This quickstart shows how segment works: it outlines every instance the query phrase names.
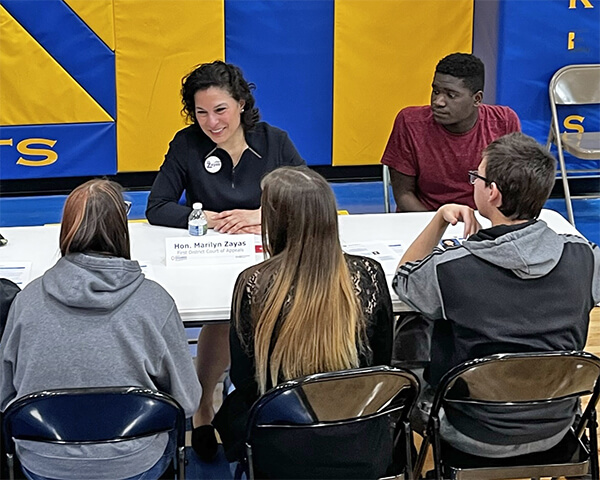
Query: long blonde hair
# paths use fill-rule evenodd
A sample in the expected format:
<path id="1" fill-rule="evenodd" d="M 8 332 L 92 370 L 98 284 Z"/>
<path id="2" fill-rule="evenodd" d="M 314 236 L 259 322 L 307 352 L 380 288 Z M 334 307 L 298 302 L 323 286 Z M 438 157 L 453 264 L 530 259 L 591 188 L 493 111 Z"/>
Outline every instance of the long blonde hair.
<path id="1" fill-rule="evenodd" d="M 260 265 L 261 280 L 252 296 L 251 314 L 254 324 L 254 347 L 256 379 L 261 393 L 266 392 L 269 382 L 275 386 L 280 378 L 289 379 L 316 373 L 358 367 L 359 355 L 363 348 L 365 333 L 364 320 L 347 265 L 339 241 L 336 205 L 333 193 L 325 179 L 306 167 L 283 167 L 268 174 L 262 181 L 262 233 L 264 250 L 270 258 Z M 238 285 L 234 301 L 234 321 L 239 322 L 240 302 L 245 285 Z"/>

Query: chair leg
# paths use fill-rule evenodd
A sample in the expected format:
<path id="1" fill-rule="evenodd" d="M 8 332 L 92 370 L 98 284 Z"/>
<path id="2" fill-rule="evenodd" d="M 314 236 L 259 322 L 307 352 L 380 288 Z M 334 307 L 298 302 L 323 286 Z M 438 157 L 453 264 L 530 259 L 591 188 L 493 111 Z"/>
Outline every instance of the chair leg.
<path id="1" fill-rule="evenodd" d="M 566 169 L 562 144 L 558 138 L 557 141 L 557 149 L 562 180 L 563 187 L 566 206 L 568 219 L 571 224 L 575 227 L 575 222 L 570 191 Z"/>
<path id="2" fill-rule="evenodd" d="M 246 445 L 246 457 L 248 465 L 248 476 L 249 480 L 254 480 L 255 476 L 253 460 L 253 454 L 251 446 L 247 442 Z"/>
<path id="3" fill-rule="evenodd" d="M 413 437 L 409 421 L 405 421 L 403 424 L 404 440 L 405 446 L 406 468 L 405 468 L 407 480 L 413 480 L 412 450 L 411 448 L 413 443 Z"/>
<path id="4" fill-rule="evenodd" d="M 430 440 L 429 435 L 425 434 L 414 466 L 413 473 L 413 478 L 416 479 L 420 478 L 427 454 L 429 448 Z"/>
<path id="5" fill-rule="evenodd" d="M 382 171 L 383 187 L 384 193 L 383 191 L 384 197 L 384 212 L 389 214 L 391 210 L 390 193 L 389 195 L 390 176 L 388 168 L 390 168 L 383 164 Z"/>
<path id="6" fill-rule="evenodd" d="M 178 460 L 177 479 L 180 480 L 185 480 L 185 447 L 179 447 L 177 453 Z"/>
<path id="7" fill-rule="evenodd" d="M 597 410 L 593 409 L 590 416 L 590 421 L 588 425 L 589 432 L 590 438 L 590 460 L 592 479 L 599 479 L 600 472 L 598 454 L 597 424 L 597 416 L 596 411 Z"/>
<path id="8" fill-rule="evenodd" d="M 7 463 L 9 471 L 9 480 L 14 480 L 15 476 L 14 467 L 14 454 L 8 454 L 7 452 Z"/>
<path id="9" fill-rule="evenodd" d="M 443 479 L 442 463 L 441 458 L 441 450 L 440 437 L 439 430 L 440 432 L 439 418 L 433 418 L 433 427 L 434 431 L 433 435 L 433 448 L 434 466 L 436 474 L 436 479 Z"/>

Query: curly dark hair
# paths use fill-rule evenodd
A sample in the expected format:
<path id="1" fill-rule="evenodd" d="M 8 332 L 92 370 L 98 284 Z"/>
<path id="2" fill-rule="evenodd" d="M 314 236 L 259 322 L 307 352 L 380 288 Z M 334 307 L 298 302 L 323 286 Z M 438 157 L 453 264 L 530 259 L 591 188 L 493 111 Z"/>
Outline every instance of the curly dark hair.
<path id="1" fill-rule="evenodd" d="M 222 61 L 213 61 L 215 62 L 200 64 L 182 79 L 181 95 L 183 107 L 181 111 L 190 123 L 197 124 L 195 113 L 195 106 L 194 95 L 199 91 L 205 90 L 211 87 L 217 87 L 225 90 L 237 101 L 244 100 L 244 110 L 241 115 L 241 124 L 244 130 L 249 130 L 259 121 L 260 115 L 251 91 L 255 89 L 255 85 L 246 81 L 240 68 Z"/>
<path id="2" fill-rule="evenodd" d="M 435 73 L 445 74 L 462 79 L 466 87 L 474 94 L 479 91 L 483 91 L 485 76 L 485 68 L 483 62 L 477 57 L 471 54 L 459 53 L 452 53 L 439 61 L 436 67 Z"/>

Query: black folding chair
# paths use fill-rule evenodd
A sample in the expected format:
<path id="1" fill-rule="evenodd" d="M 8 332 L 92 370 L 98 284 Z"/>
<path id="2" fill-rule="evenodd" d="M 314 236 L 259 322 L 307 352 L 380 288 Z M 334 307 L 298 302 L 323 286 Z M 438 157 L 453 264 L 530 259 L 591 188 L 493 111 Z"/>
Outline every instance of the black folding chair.
<path id="1" fill-rule="evenodd" d="M 3 425 L 3 435 L 11 480 L 15 473 L 15 447 L 14 440 L 28 440 L 66 445 L 91 444 L 125 441 L 163 432 L 174 432 L 177 437 L 177 449 L 172 463 L 178 479 L 185 479 L 185 413 L 177 401 L 167 394 L 139 387 L 95 387 L 83 388 L 50 390 L 29 394 L 13 402 L 4 412 Z M 85 478 L 84 471 L 81 478 Z"/>
<path id="2" fill-rule="evenodd" d="M 600 388 L 600 358 L 585 352 L 543 352 L 518 354 L 499 354 L 469 361 L 454 368 L 443 377 L 436 392 L 426 433 L 415 468 L 415 476 L 420 475 L 430 442 L 432 443 L 436 478 L 463 479 L 532 478 L 586 475 L 590 468 L 592 478 L 599 479 L 596 410 Z M 444 441 L 440 435 L 440 410 L 442 406 L 446 412 L 466 408 L 473 413 L 480 409 L 498 412 L 508 416 L 518 414 L 522 416 L 524 408 L 534 414 L 549 408 L 563 408 L 559 403 L 573 405 L 581 396 L 591 395 L 585 411 L 559 444 L 546 451 L 531 453 L 506 458 L 490 458 L 468 454 Z M 583 433 L 587 427 L 589 436 L 589 447 L 582 442 Z"/>
<path id="3" fill-rule="evenodd" d="M 372 367 L 313 375 L 281 384 L 265 394 L 252 407 L 248 421 L 246 443 L 247 465 L 250 478 L 313 478 L 364 479 L 385 477 L 410 478 L 412 473 L 411 451 L 412 439 L 408 415 L 418 395 L 419 388 L 418 379 L 410 372 L 392 367 Z"/>

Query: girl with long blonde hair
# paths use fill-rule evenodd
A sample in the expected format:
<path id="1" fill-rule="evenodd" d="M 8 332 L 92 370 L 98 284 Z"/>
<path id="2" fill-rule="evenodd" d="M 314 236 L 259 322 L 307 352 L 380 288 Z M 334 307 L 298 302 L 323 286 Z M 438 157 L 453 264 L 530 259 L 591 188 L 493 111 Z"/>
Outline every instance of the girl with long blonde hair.
<path id="1" fill-rule="evenodd" d="M 339 241 L 336 204 L 334 194 L 324 178 L 306 167 L 283 167 L 268 174 L 262 181 L 262 238 L 267 260 L 242 272 L 239 276 L 234 290 L 230 339 L 231 359 L 230 377 L 237 389 L 225 402 L 215 421 L 230 460 L 238 458 L 245 416 L 239 412 L 246 412 L 258 396 L 282 381 L 316 373 L 390 363 L 392 347 L 392 313 L 390 297 L 384 273 L 380 265 L 372 259 L 344 254 Z"/>

